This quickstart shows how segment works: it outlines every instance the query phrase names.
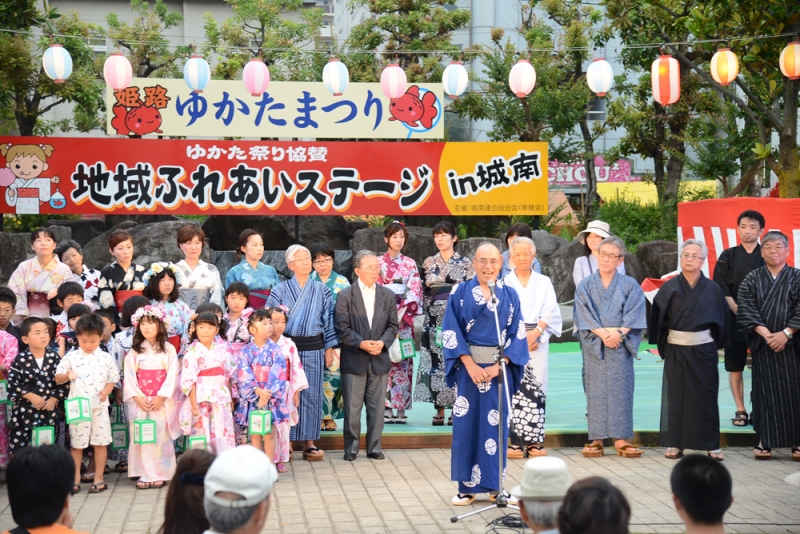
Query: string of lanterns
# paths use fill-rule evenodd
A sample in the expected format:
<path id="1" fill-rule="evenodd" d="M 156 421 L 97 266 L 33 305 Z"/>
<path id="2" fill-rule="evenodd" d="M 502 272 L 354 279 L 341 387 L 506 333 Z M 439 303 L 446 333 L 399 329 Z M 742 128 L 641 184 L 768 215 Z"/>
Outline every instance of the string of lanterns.
<path id="1" fill-rule="evenodd" d="M 668 106 L 680 100 L 680 63 L 670 55 L 662 53 L 651 65 L 651 79 L 653 99 L 664 106 Z M 63 83 L 72 73 L 72 60 L 68 51 L 61 45 L 54 43 L 43 53 L 42 62 L 45 73 L 56 83 Z M 710 71 L 712 79 L 722 86 L 728 86 L 737 78 L 739 71 L 738 57 L 728 48 L 720 48 L 711 58 Z M 112 54 L 105 61 L 103 73 L 106 83 L 114 90 L 124 89 L 130 84 L 132 77 L 132 68 L 128 59 L 120 51 Z M 526 98 L 535 88 L 537 76 L 535 68 L 527 59 L 519 59 L 510 71 L 508 80 L 509 88 L 519 98 Z M 613 85 L 614 72 L 609 62 L 602 58 L 595 58 L 586 72 L 586 80 L 590 90 L 600 97 L 606 96 Z M 211 70 L 208 63 L 201 55 L 192 54 L 184 66 L 184 79 L 188 87 L 195 93 L 201 93 L 211 80 Z M 251 94 L 257 97 L 266 91 L 270 82 L 269 67 L 259 58 L 253 58 L 244 67 L 242 77 L 244 85 Z M 454 61 L 443 71 L 442 84 L 445 94 L 454 99 L 462 95 L 469 85 L 469 73 L 461 61 Z M 324 68 L 322 74 L 323 82 L 327 90 L 337 97 L 344 93 L 349 83 L 349 70 L 338 58 L 331 58 Z M 407 79 L 404 71 L 396 61 L 382 70 L 380 82 L 382 91 L 391 101 L 400 98 L 406 91 Z M 791 80 L 800 79 L 800 38 L 788 43 L 780 54 L 779 67 L 784 76 Z"/>

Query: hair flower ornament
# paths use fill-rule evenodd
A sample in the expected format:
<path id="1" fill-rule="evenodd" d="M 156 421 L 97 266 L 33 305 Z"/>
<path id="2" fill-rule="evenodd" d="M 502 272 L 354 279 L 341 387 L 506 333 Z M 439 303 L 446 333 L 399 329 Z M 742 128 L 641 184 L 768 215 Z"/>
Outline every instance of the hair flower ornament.
<path id="1" fill-rule="evenodd" d="M 183 280 L 183 275 L 181 269 L 171 262 L 157 262 L 152 264 L 149 270 L 143 275 L 142 279 L 146 284 L 154 276 L 161 273 L 166 269 L 169 269 L 172 273 L 179 287 L 182 286 Z"/>
<path id="2" fill-rule="evenodd" d="M 137 327 L 143 317 L 150 317 L 165 323 L 167 330 L 169 329 L 169 321 L 165 309 L 159 305 L 146 305 L 135 312 L 131 318 L 131 321 L 134 327 Z"/>

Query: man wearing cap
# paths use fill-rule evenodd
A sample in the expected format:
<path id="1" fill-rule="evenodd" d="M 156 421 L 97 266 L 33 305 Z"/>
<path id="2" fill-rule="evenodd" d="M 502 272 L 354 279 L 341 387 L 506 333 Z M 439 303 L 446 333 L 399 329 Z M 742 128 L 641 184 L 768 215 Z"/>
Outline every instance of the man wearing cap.
<path id="1" fill-rule="evenodd" d="M 521 485 L 515 486 L 510 492 L 512 496 L 517 498 L 519 502 L 520 514 L 524 522 L 532 529 L 535 534 L 558 534 L 557 523 L 557 518 L 563 499 L 571 485 L 571 481 L 567 465 L 564 461 L 558 458 L 546 457 L 531 458 L 525 463 Z"/>
<path id="2" fill-rule="evenodd" d="M 204 491 L 204 510 L 211 528 L 203 534 L 253 534 L 260 533 L 266 521 L 269 507 L 269 496 L 272 486 L 278 479 L 277 470 L 269 458 L 261 451 L 249 445 L 245 445 L 232 449 L 226 450 L 215 459 L 205 476 Z"/>

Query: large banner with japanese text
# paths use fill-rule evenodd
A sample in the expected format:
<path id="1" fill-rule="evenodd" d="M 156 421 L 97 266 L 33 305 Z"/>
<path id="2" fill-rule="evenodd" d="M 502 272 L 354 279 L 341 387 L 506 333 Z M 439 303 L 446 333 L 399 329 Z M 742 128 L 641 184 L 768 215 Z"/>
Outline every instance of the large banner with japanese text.
<path id="1" fill-rule="evenodd" d="M 0 143 L 8 148 L 0 174 L 1 212 L 21 214 L 107 214 L 119 211 L 192 215 L 436 215 L 543 215 L 548 213 L 547 143 L 349 142 L 309 142 L 78 138 L 0 137 Z"/>
<path id="2" fill-rule="evenodd" d="M 350 83 L 343 95 L 337 97 L 326 90 L 322 82 L 272 82 L 264 93 L 254 97 L 245 87 L 242 81 L 211 80 L 202 92 L 194 93 L 182 79 L 134 78 L 127 89 L 116 91 L 107 86 L 107 134 L 112 135 L 157 135 L 203 137 L 215 137 L 362 139 L 440 139 L 444 137 L 443 115 L 444 107 L 442 84 L 410 84 L 403 96 L 393 102 L 384 96 L 379 83 Z"/>

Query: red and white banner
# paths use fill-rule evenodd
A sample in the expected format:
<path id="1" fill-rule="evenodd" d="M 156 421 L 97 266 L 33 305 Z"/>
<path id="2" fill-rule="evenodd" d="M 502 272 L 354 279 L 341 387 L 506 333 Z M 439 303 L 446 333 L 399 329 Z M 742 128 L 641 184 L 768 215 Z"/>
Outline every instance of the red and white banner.
<path id="1" fill-rule="evenodd" d="M 749 209 L 757 211 L 765 217 L 765 231 L 778 230 L 788 236 L 791 253 L 788 258 L 788 263 L 793 266 L 800 266 L 800 199 L 786 199 L 739 197 L 741 198 L 707 200 L 683 203 L 678 205 L 678 245 L 691 238 L 704 241 L 710 251 L 702 270 L 707 276 L 711 276 L 717 259 L 723 250 L 738 245 L 737 218 L 744 211 Z"/>

